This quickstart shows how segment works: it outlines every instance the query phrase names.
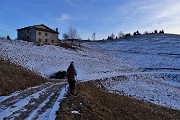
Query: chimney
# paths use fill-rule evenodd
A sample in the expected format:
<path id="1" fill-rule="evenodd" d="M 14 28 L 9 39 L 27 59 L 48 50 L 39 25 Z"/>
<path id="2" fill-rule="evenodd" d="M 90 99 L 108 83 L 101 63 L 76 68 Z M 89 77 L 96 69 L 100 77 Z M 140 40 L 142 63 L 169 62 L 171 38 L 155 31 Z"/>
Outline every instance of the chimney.
<path id="1" fill-rule="evenodd" d="M 56 28 L 56 32 L 58 32 L 58 28 Z"/>

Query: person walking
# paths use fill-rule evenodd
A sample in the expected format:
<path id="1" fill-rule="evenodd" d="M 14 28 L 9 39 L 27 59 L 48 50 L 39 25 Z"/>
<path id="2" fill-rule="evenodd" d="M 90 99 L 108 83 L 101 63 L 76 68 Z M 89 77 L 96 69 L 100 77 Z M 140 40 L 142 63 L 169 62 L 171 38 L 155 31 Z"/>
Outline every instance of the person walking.
<path id="1" fill-rule="evenodd" d="M 67 75 L 69 86 L 70 90 L 70 94 L 74 95 L 72 94 L 74 94 L 75 85 L 76 79 L 75 81 L 75 76 L 77 76 L 77 74 L 76 70 L 74 66 L 74 62 L 72 61 L 69 66 L 66 73 Z"/>

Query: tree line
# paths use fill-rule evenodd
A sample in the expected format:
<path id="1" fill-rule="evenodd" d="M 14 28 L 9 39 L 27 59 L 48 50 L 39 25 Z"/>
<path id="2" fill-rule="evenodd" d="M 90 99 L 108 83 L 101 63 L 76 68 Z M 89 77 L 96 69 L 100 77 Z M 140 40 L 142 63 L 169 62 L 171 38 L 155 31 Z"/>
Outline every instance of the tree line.
<path id="1" fill-rule="evenodd" d="M 11 40 L 10 36 L 8 34 L 7 37 L 1 36 L 0 35 L 0 39 L 6 39 Z"/>
<path id="2" fill-rule="evenodd" d="M 131 36 L 136 36 L 150 34 L 163 34 L 164 32 L 164 30 L 160 30 L 160 31 L 155 30 L 152 32 L 145 31 L 144 33 L 140 33 L 138 30 L 136 31 L 132 34 L 130 33 L 126 33 L 126 34 L 121 31 L 117 33 L 119 34 L 116 36 L 115 35 L 114 33 L 113 33 L 106 38 L 108 40 L 118 39 Z M 78 33 L 76 28 L 71 26 L 70 26 L 68 30 L 69 31 L 63 34 L 63 39 L 66 40 L 72 40 L 72 41 L 74 40 L 81 39 Z M 88 40 L 96 40 L 96 34 L 94 31 L 92 34 L 92 38 L 90 39 L 89 37 Z M 103 40 L 105 40 L 104 38 Z"/>
<path id="3" fill-rule="evenodd" d="M 107 40 L 116 39 L 118 39 L 131 36 L 145 35 L 150 34 L 163 34 L 164 32 L 164 30 L 160 30 L 159 32 L 156 30 L 153 31 L 155 32 L 151 32 L 145 31 L 143 34 L 141 33 L 137 30 L 138 31 L 135 31 L 132 35 L 129 33 L 124 34 L 122 31 L 119 32 L 117 36 L 116 36 L 112 33 L 111 35 L 107 37 Z"/>

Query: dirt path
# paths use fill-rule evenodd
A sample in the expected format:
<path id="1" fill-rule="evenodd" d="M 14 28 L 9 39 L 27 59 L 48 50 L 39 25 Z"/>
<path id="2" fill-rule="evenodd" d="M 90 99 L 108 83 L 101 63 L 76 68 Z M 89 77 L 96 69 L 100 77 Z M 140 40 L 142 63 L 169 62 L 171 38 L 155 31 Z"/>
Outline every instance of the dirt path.
<path id="1" fill-rule="evenodd" d="M 23 91 L 20 91 L 11 95 L 6 97 L 7 98 L 1 98 L 0 103 L 0 119 L 8 119 L 18 120 L 23 119 L 30 120 L 34 119 L 45 120 L 47 119 L 48 120 L 50 117 L 55 119 L 56 115 L 56 111 L 58 110 L 60 102 L 66 92 L 66 87 L 65 89 L 66 83 L 64 82 L 49 82 L 38 86 L 30 88 L 29 88 Z"/>

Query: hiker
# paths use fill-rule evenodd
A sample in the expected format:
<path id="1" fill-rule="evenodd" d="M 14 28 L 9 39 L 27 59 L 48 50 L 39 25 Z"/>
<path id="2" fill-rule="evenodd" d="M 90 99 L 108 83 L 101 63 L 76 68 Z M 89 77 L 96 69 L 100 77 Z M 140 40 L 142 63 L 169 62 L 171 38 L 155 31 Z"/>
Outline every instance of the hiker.
<path id="1" fill-rule="evenodd" d="M 74 94 L 75 84 L 76 80 L 75 82 L 75 76 L 77 76 L 77 74 L 76 70 L 74 66 L 74 64 L 75 63 L 71 62 L 67 70 L 66 75 L 67 76 L 70 89 L 70 94 Z"/>

